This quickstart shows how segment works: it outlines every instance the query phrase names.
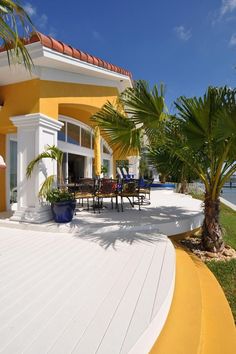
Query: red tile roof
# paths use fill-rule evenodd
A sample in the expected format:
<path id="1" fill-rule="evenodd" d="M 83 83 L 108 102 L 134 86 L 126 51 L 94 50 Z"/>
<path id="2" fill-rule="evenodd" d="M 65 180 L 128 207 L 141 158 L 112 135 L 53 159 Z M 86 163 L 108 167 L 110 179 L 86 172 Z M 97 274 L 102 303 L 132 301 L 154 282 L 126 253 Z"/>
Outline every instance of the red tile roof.
<path id="1" fill-rule="evenodd" d="M 51 37 L 52 36 L 45 35 L 39 32 L 34 32 L 28 39 L 24 39 L 25 45 L 34 43 L 39 42 L 44 46 L 58 52 L 91 64 L 100 67 L 104 68 L 111 71 L 116 72 L 120 74 L 128 76 L 132 79 L 132 74 L 128 71 L 115 65 L 109 63 L 101 59 L 84 52 L 80 51 L 80 50 L 66 44 Z M 0 52 L 5 51 L 5 48 L 0 48 Z"/>

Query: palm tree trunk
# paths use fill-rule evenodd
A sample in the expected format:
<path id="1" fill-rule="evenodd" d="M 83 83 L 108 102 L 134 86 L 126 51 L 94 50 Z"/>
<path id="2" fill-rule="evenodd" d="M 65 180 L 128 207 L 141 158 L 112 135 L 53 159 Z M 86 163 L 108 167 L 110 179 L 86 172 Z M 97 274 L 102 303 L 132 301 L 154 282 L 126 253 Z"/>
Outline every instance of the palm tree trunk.
<path id="1" fill-rule="evenodd" d="M 218 197 L 214 200 L 210 193 L 205 193 L 205 197 L 204 204 L 205 204 L 204 211 L 204 217 L 202 237 L 202 244 L 205 250 L 216 253 L 222 251 L 224 248 L 224 243 L 222 235 L 222 230 L 219 222 L 220 206 L 220 201 Z"/>
<path id="2" fill-rule="evenodd" d="M 179 193 L 186 194 L 188 191 L 188 184 L 186 179 L 182 179 L 181 181 L 181 185 Z"/>

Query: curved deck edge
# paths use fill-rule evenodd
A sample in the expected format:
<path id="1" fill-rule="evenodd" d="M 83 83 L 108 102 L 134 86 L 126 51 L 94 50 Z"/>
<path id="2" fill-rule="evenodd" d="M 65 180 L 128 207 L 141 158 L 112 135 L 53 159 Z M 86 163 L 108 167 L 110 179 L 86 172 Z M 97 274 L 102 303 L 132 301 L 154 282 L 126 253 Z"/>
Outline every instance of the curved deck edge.
<path id="1" fill-rule="evenodd" d="M 236 346 L 236 333 L 232 314 L 228 303 L 222 289 L 214 276 L 204 263 L 181 247 L 176 245 L 176 284 L 172 303 L 168 317 L 163 329 L 151 350 L 150 354 L 230 354 L 234 354 Z"/>
<path id="2" fill-rule="evenodd" d="M 159 310 L 152 321 L 148 327 L 135 344 L 128 353 L 130 354 L 139 354 L 148 353 L 151 349 L 157 338 L 161 332 L 165 324 L 171 305 L 174 293 L 176 273 L 175 269 L 176 265 L 174 264 L 172 272 L 172 277 L 169 289 L 164 301 L 161 306 Z M 175 250 L 173 245 L 173 257 L 175 257 Z"/>

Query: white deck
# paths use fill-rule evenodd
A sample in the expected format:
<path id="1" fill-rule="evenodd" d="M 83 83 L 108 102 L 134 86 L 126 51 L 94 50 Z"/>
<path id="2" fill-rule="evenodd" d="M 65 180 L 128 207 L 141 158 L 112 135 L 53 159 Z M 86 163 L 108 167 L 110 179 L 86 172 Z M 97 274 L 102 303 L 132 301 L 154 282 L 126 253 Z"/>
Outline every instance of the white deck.
<path id="1" fill-rule="evenodd" d="M 133 353 L 147 353 L 157 337 L 167 317 L 173 293 L 175 269 L 175 254 L 171 242 L 164 236 L 153 233 L 145 233 L 135 232 L 127 234 L 127 237 L 117 235 L 115 241 L 111 233 L 112 243 L 107 234 L 103 240 L 94 238 L 81 238 L 76 234 L 52 233 L 4 228 L 0 228 L 0 352 L 6 354 L 30 353 L 35 354 L 53 353 L 58 354 L 80 353 L 82 354 L 99 353 L 113 354 L 118 353 L 128 353 L 136 343 Z"/>
<path id="2" fill-rule="evenodd" d="M 102 210 L 101 214 L 84 211 L 79 211 L 71 223 L 64 225 L 57 225 L 52 222 L 41 225 L 34 225 L 9 221 L 3 213 L 0 222 L 0 353 L 9 354 L 42 354 L 46 353 L 61 354 L 77 353 L 84 354 L 100 353 L 109 354 L 123 353 L 142 354 L 148 353 L 159 334 L 167 317 L 172 300 L 175 276 L 175 253 L 172 244 L 164 234 L 171 235 L 187 231 L 200 226 L 202 219 L 201 202 L 188 196 L 158 190 L 152 192 L 151 205 L 133 209 L 126 203 L 124 213 L 109 208 Z"/>
<path id="3" fill-rule="evenodd" d="M 126 198 L 125 203 L 124 212 L 116 212 L 116 210 L 111 210 L 111 204 L 107 202 L 108 208 L 101 211 L 101 214 L 93 214 L 92 210 L 88 212 L 82 208 L 77 213 L 71 223 L 65 224 L 57 224 L 50 222 L 44 224 L 38 225 L 9 221 L 6 214 L 0 212 L 0 226 L 10 227 L 42 231 L 61 232 L 69 232 L 78 234 L 80 237 L 93 238 L 102 236 L 101 242 L 103 242 L 106 234 L 108 235 L 108 239 L 111 243 L 110 233 L 124 233 L 126 238 L 130 236 L 130 231 L 151 231 L 164 234 L 169 236 L 195 229 L 201 226 L 203 220 L 202 205 L 201 201 L 194 199 L 190 196 L 181 194 L 177 194 L 172 191 L 164 190 L 153 190 L 151 194 L 151 205 L 143 205 L 140 212 L 137 205 L 133 209 Z"/>

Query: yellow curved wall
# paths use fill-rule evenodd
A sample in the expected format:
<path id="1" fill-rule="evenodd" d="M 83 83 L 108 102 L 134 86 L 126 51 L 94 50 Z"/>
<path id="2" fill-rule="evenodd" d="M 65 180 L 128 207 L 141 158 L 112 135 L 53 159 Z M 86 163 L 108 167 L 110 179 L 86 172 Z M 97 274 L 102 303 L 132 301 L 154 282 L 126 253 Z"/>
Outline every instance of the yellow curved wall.
<path id="1" fill-rule="evenodd" d="M 106 87 L 91 85 L 46 81 L 42 81 L 38 79 L 32 79 L 32 80 L 0 87 L 0 98 L 4 103 L 3 109 L 0 112 L 0 154 L 5 157 L 5 134 L 11 133 L 15 133 L 16 129 L 10 120 L 11 116 L 23 115 L 33 113 L 41 113 L 53 118 L 58 119 L 59 114 L 65 115 L 77 119 L 90 126 L 94 126 L 90 119 L 91 115 L 100 109 L 108 100 L 112 102 L 116 100 L 118 93 L 117 88 L 111 87 Z M 0 179 L 1 186 L 0 195 L 0 211 L 5 210 L 6 206 L 5 199 L 5 194 L 6 190 L 5 183 L 5 172 L 1 172 Z M 113 157 L 115 168 L 115 159 L 117 159 L 117 153 Z"/>
<path id="2" fill-rule="evenodd" d="M 82 106 L 93 107 L 97 110 L 103 106 L 108 100 L 113 102 L 116 98 L 118 94 L 117 88 L 108 87 L 104 87 L 91 85 L 77 84 L 58 82 L 44 81 L 40 81 L 40 108 L 39 106 L 40 112 L 54 118 L 58 119 L 59 105 L 67 104 L 65 105 L 74 104 L 80 105 Z"/>

